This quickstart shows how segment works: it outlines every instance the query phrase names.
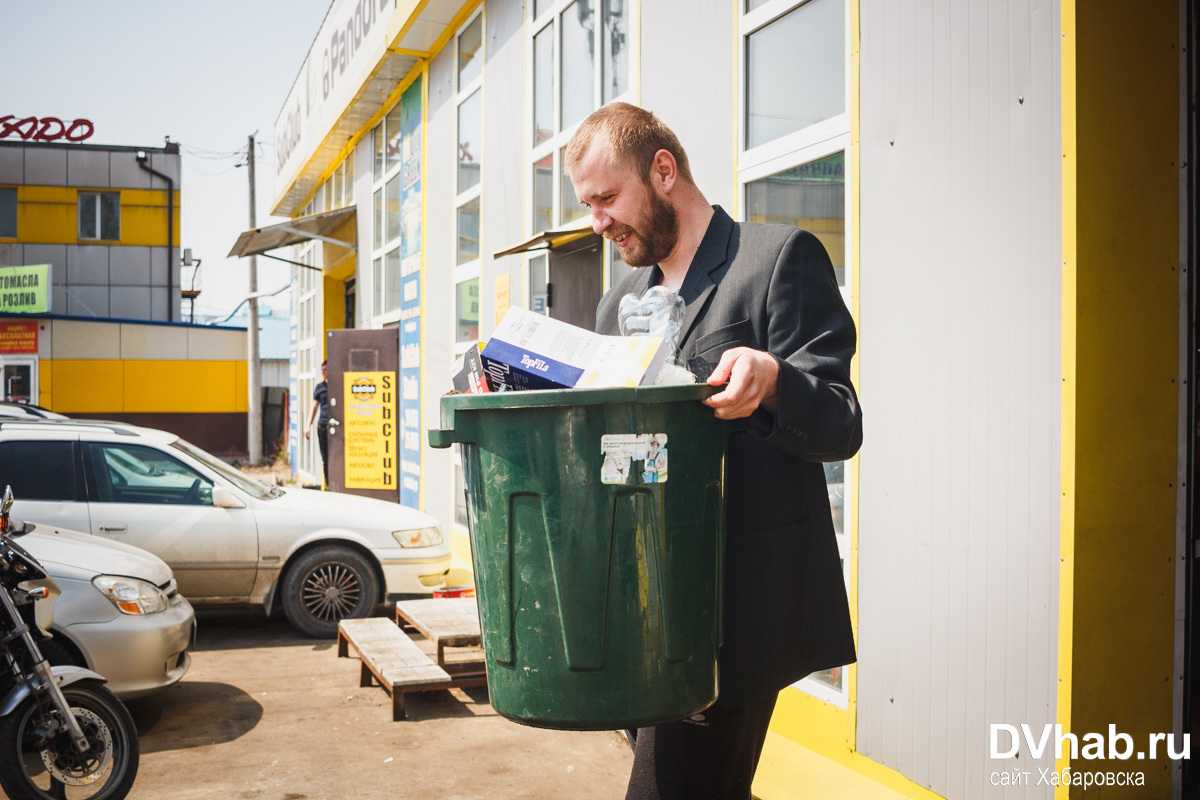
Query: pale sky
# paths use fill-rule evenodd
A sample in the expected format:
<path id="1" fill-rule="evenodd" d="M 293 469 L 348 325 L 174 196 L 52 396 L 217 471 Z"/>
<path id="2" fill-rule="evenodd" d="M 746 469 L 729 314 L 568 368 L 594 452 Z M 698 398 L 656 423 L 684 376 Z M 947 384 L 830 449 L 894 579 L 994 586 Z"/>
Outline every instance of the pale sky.
<path id="1" fill-rule="evenodd" d="M 87 143 L 161 147 L 167 135 L 182 149 L 182 193 L 181 244 L 201 260 L 202 293 L 196 301 L 196 313 L 228 313 L 246 295 L 248 260 L 225 259 L 238 235 L 249 226 L 247 169 L 234 166 L 243 161 L 248 136 L 257 130 L 257 225 L 280 221 L 267 215 L 275 195 L 273 134 L 275 121 L 332 0 L 0 0 L 0 29 L 4 43 L 4 65 L 0 82 L 0 116 L 82 118 L 93 121 L 95 132 Z M 286 284 L 290 268 L 286 264 L 258 258 L 259 290 L 270 291 Z M 288 292 L 264 301 L 286 315 Z"/>

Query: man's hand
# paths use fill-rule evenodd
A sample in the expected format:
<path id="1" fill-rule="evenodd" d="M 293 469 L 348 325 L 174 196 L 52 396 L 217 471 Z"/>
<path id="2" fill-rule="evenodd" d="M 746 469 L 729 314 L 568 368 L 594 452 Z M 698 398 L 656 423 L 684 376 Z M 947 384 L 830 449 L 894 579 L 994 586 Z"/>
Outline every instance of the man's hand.
<path id="1" fill-rule="evenodd" d="M 307 427 L 306 427 L 304 431 L 304 435 L 306 439 L 310 439 L 310 437 L 311 425 Z"/>
<path id="2" fill-rule="evenodd" d="M 705 404 L 715 409 L 715 415 L 721 419 L 735 419 L 747 417 L 760 406 L 773 413 L 777 408 L 777 395 L 779 364 L 768 353 L 746 347 L 737 347 L 724 352 L 719 363 L 708 379 L 710 385 L 717 386 L 728 381 L 728 386 L 722 391 L 704 400 Z"/>

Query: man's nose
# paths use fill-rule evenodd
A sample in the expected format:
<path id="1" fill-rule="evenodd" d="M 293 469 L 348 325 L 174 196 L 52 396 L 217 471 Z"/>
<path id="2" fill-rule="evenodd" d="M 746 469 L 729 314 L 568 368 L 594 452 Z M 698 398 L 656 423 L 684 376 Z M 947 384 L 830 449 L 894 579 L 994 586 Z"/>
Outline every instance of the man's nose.
<path id="1" fill-rule="evenodd" d="M 603 209 L 593 208 L 592 213 L 593 232 L 599 235 L 603 235 L 604 231 L 612 225 L 612 220 Z"/>

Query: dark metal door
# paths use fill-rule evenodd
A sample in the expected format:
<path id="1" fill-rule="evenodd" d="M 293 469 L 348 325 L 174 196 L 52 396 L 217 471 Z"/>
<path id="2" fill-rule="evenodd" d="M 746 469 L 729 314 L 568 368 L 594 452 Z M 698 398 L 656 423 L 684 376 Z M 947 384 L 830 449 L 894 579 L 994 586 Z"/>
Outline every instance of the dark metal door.
<path id="1" fill-rule="evenodd" d="M 549 316 L 589 330 L 594 330 L 596 319 L 596 307 L 602 295 L 603 283 L 603 262 L 600 237 L 592 235 L 550 251 L 548 298 L 548 308 Z"/>
<path id="2" fill-rule="evenodd" d="M 329 444 L 329 489 L 398 502 L 399 456 L 398 412 L 399 408 L 399 335 L 395 328 L 380 330 L 332 330 L 327 332 L 328 382 L 330 409 Z"/>

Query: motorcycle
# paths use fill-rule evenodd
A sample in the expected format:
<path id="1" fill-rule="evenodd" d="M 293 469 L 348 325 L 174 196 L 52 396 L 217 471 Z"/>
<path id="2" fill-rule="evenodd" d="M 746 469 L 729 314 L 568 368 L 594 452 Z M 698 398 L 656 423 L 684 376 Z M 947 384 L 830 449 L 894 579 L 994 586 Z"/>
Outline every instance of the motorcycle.
<path id="1" fill-rule="evenodd" d="M 0 730 L 0 786 L 11 800 L 76 800 L 120 800 L 128 795 L 138 771 L 139 745 L 133 720 L 120 700 L 103 685 L 105 678 L 92 671 L 74 666 L 49 667 L 36 642 L 48 637 L 59 587 L 34 557 L 14 540 L 35 527 L 8 516 L 14 500 L 11 487 L 7 487 L 0 504 Z"/>

